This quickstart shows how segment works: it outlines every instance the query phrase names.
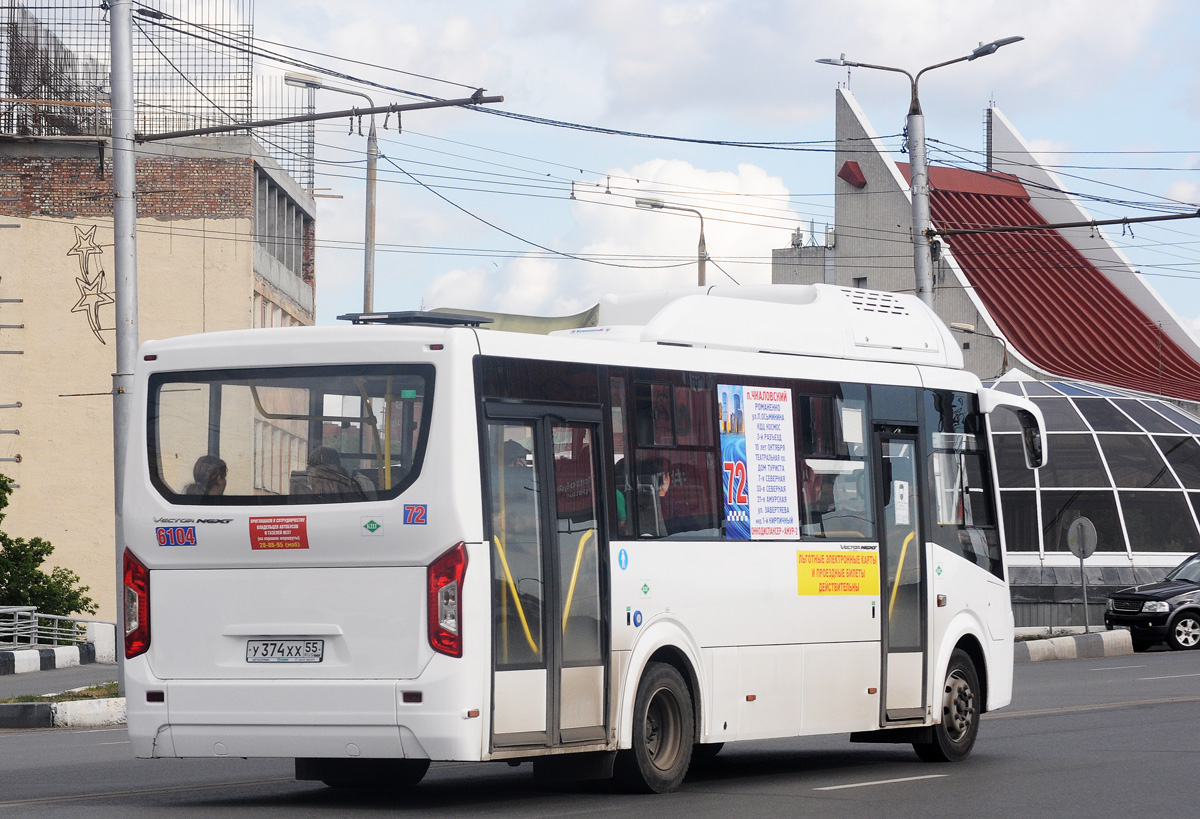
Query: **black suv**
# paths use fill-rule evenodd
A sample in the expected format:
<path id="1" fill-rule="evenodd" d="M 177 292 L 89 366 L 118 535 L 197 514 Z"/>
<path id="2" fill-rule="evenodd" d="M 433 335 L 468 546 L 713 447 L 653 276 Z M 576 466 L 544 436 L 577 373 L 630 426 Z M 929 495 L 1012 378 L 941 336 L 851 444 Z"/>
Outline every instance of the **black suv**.
<path id="1" fill-rule="evenodd" d="M 1188 558 L 1169 572 L 1161 582 L 1122 589 L 1113 594 L 1108 600 L 1105 613 L 1105 625 L 1110 630 L 1117 627 L 1130 629 L 1134 651 L 1141 651 L 1152 645 L 1165 640 L 1172 650 L 1188 650 L 1200 647 L 1200 552 Z"/>

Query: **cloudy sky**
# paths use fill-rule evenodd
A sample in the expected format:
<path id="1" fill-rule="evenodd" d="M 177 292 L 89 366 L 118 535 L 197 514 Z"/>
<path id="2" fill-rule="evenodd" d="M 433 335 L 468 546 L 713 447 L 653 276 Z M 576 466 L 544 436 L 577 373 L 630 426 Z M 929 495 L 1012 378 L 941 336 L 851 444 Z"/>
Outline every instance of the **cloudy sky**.
<path id="1" fill-rule="evenodd" d="M 1017 34 L 1027 38 L 988 57 L 926 74 L 920 86 L 932 162 L 976 167 L 983 157 L 983 110 L 993 100 L 1097 219 L 1153 215 L 1165 205 L 1196 208 L 1200 197 L 1200 61 L 1200 5 L 1187 0 L 843 0 L 837 3 L 772 0 L 549 2 L 256 0 L 256 35 L 267 46 L 318 66 L 400 90 L 446 98 L 468 96 L 475 87 L 506 98 L 494 109 L 584 127 L 572 128 L 455 109 L 408 113 L 398 134 L 393 116 L 381 139 L 375 308 L 385 311 L 449 305 L 551 315 L 584 310 L 605 293 L 694 283 L 698 222 L 694 216 L 636 209 L 635 197 L 653 197 L 704 212 L 711 282 L 768 283 L 771 248 L 787 246 L 796 228 L 821 230 L 832 218 L 834 88 L 846 81 L 887 146 L 898 151 L 908 102 L 908 85 L 901 75 L 816 65 L 823 56 L 915 69 L 966 54 L 979 43 Z M 361 309 L 364 139 L 339 122 L 318 127 L 317 186 L 330 189 L 318 205 L 318 322 Z M 1200 223 L 1178 221 L 1109 233 L 1184 321 L 1200 327 Z M 321 90 L 317 110 L 337 110 L 357 103 L 352 98 Z M 366 89 L 379 104 L 413 99 L 379 87 Z M 285 69 L 264 61 L 259 71 L 279 73 Z M 676 139 L 601 133 L 593 128 Z"/>

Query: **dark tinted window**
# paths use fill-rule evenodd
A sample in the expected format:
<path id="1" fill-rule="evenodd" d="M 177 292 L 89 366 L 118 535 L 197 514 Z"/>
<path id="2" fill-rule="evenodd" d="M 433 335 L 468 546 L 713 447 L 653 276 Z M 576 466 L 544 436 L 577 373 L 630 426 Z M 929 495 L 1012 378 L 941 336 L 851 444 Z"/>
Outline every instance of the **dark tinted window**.
<path id="1" fill-rule="evenodd" d="M 1002 491 L 1001 498 L 1006 545 L 1008 552 L 1039 552 L 1038 522 L 1036 503 L 1037 493 L 1030 491 Z"/>
<path id="2" fill-rule="evenodd" d="M 149 379 L 149 435 L 151 478 L 158 490 L 173 504 L 254 505 L 351 502 L 394 498 L 418 476 L 427 436 L 434 370 L 428 365 L 357 365 L 349 366 L 275 368 L 156 374 Z"/>
<path id="3" fill-rule="evenodd" d="M 1087 420 L 1094 430 L 1101 432 L 1141 432 L 1140 428 L 1106 399 L 1102 398 L 1075 399 L 1075 405 Z"/>
<path id="4" fill-rule="evenodd" d="M 1184 427 L 1188 432 L 1195 433 L 1200 433 L 1200 421 L 1179 409 L 1169 404 L 1163 402 L 1156 405 L 1167 417 Z"/>
<path id="5" fill-rule="evenodd" d="M 1078 435 L 1048 434 L 1047 439 L 1047 448 L 1049 455 L 1046 465 L 1039 470 L 1041 487 L 1104 487 L 1110 485 L 1092 435 Z"/>
<path id="6" fill-rule="evenodd" d="M 481 397 L 516 399 L 543 402 L 597 405 L 601 401 L 598 369 L 595 365 L 494 357 L 483 357 L 479 360 Z"/>
<path id="7" fill-rule="evenodd" d="M 1166 465 L 1147 435 L 1099 435 L 1099 440 L 1116 485 L 1123 488 L 1176 488 L 1178 484 L 1167 470 Z"/>
<path id="8" fill-rule="evenodd" d="M 1200 540 L 1183 492 L 1145 492 L 1121 491 L 1120 498 L 1132 549 L 1136 552 L 1190 552 L 1200 550 Z"/>
<path id="9" fill-rule="evenodd" d="M 1155 440 L 1166 456 L 1168 460 L 1185 487 L 1189 489 L 1200 489 L 1200 446 L 1193 437 L 1156 436 Z"/>
<path id="10" fill-rule="evenodd" d="M 1027 469 L 1021 435 L 993 435 L 993 442 L 996 458 L 996 466 L 999 485 L 1003 488 L 1034 488 L 1034 470 Z M 1057 457 L 1056 451 L 1053 456 Z"/>
<path id="11" fill-rule="evenodd" d="M 1046 384 L 1038 381 L 1024 381 L 1023 385 L 1027 394 L 1031 397 L 1036 396 L 1059 396 L 1058 392 Z"/>
<path id="12" fill-rule="evenodd" d="M 1098 533 L 1097 551 L 1125 551 L 1113 491 L 1043 491 L 1041 495 L 1044 547 L 1047 552 L 1068 551 L 1067 530 L 1071 523 L 1079 517 L 1087 517 L 1094 525 Z"/>
<path id="13" fill-rule="evenodd" d="M 720 537 L 723 505 L 720 487 L 721 470 L 715 444 L 717 424 L 717 397 L 713 376 L 658 370 L 639 370 L 634 374 L 632 421 L 635 447 L 631 475 L 625 475 L 628 458 L 616 467 L 618 487 L 628 480 L 626 497 L 618 504 L 625 507 L 627 519 L 633 523 L 632 535 L 645 538 L 684 537 L 691 539 L 715 539 Z"/>
<path id="14" fill-rule="evenodd" d="M 871 390 L 872 412 L 875 420 L 917 423 L 917 403 L 919 391 L 915 388 L 890 386 L 872 386 Z"/>
<path id="15" fill-rule="evenodd" d="M 1137 400 L 1125 399 L 1114 402 L 1148 431 L 1158 433 L 1181 433 L 1181 429 Z"/>
<path id="16" fill-rule="evenodd" d="M 982 418 L 977 411 L 977 399 L 974 394 L 930 391 L 925 397 L 926 450 L 928 454 L 927 474 L 932 496 L 933 519 L 931 537 L 939 545 L 1000 576 L 1002 572 L 1001 554 L 990 479 L 990 466 L 986 448 L 987 438 L 981 431 Z"/>
<path id="17" fill-rule="evenodd" d="M 1034 404 L 1040 408 L 1043 414 L 1047 430 L 1054 431 L 1085 431 L 1087 427 L 1069 399 L 1063 398 L 1040 398 L 1032 400 Z"/>

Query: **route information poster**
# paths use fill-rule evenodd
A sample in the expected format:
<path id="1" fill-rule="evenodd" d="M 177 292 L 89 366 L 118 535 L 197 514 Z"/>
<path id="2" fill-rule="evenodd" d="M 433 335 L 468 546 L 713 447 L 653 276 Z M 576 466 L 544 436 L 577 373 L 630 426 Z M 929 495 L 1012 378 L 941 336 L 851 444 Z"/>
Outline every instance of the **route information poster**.
<path id="1" fill-rule="evenodd" d="M 721 414 L 721 439 L 726 517 L 726 538 L 732 540 L 763 539 L 798 539 L 800 535 L 796 459 L 794 447 L 793 404 L 791 390 L 734 385 L 718 385 Z"/>

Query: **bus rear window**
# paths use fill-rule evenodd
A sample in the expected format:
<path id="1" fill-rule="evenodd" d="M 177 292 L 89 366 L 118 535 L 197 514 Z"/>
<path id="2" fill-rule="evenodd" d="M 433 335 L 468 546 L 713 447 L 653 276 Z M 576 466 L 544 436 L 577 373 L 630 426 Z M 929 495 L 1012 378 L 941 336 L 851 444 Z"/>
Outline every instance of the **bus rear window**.
<path id="1" fill-rule="evenodd" d="M 158 374 L 150 378 L 148 443 L 151 478 L 158 491 L 174 504 L 269 504 L 354 502 L 393 499 L 418 476 L 425 447 L 433 384 L 433 367 L 421 365 L 375 365 L 214 371 Z"/>

